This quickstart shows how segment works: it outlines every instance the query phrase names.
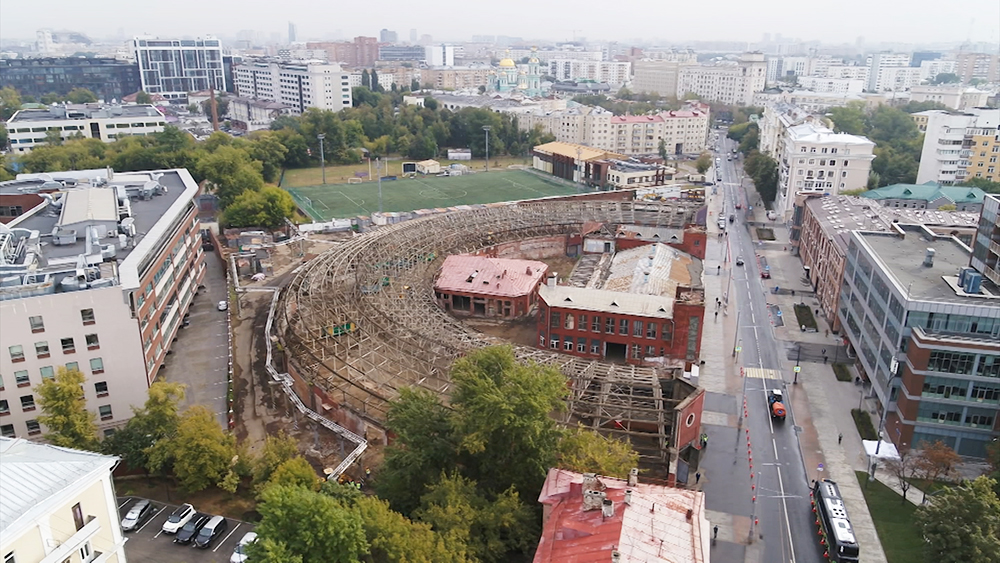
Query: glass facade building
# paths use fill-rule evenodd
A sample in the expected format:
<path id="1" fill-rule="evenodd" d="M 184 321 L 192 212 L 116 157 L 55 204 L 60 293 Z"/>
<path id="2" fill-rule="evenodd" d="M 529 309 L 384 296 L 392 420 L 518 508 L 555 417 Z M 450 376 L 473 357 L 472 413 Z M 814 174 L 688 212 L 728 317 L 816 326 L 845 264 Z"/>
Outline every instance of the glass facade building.
<path id="1" fill-rule="evenodd" d="M 134 38 L 133 45 L 139 67 L 142 89 L 151 94 L 159 94 L 169 99 L 185 99 L 187 93 L 207 90 L 213 88 L 218 91 L 226 91 L 226 78 L 220 40 L 213 38 L 177 40 L 152 38 Z"/>
<path id="2" fill-rule="evenodd" d="M 23 96 L 32 96 L 37 102 L 44 95 L 52 93 L 65 97 L 73 88 L 84 88 L 93 92 L 98 98 L 110 103 L 113 100 L 120 101 L 125 96 L 133 94 L 141 89 L 138 64 L 109 58 L 60 57 L 52 58 L 0 59 L 0 87 L 13 87 Z"/>

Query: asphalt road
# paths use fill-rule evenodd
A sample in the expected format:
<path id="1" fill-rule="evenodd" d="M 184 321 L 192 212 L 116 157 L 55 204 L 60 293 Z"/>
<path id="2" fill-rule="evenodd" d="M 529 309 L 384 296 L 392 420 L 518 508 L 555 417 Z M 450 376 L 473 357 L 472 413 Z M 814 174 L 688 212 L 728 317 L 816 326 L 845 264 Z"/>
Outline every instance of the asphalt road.
<path id="1" fill-rule="evenodd" d="M 788 394 L 795 392 L 794 386 L 784 382 L 792 380 L 793 374 L 781 372 L 783 379 L 744 378 L 748 417 L 744 425 L 750 432 L 757 496 L 753 512 L 758 522 L 755 531 L 763 545 L 763 562 L 820 563 L 825 561 L 817 537 L 809 497 L 809 485 L 797 435 L 796 414 L 790 410 L 785 421 L 771 420 L 766 401 L 766 389 L 777 388 Z M 735 359 L 737 366 L 781 370 L 784 346 L 774 338 L 766 300 L 766 285 L 761 279 L 748 220 L 752 214 L 749 208 L 758 196 L 752 191 L 749 201 L 744 186 L 752 186 L 751 179 L 743 179 L 742 162 L 737 159 L 727 160 L 736 144 L 731 140 L 723 139 L 716 168 L 721 172 L 720 192 L 725 194 L 725 218 L 735 215 L 735 222 L 727 225 L 727 263 L 732 265 L 732 276 L 728 285 L 729 317 L 738 316 L 737 346 L 741 348 Z M 746 455 L 744 436 L 737 439 L 735 456 Z M 735 266 L 736 257 L 743 257 L 744 266 Z M 730 341 L 725 347 L 732 353 L 735 345 Z M 734 208 L 738 202 L 743 210 Z"/>

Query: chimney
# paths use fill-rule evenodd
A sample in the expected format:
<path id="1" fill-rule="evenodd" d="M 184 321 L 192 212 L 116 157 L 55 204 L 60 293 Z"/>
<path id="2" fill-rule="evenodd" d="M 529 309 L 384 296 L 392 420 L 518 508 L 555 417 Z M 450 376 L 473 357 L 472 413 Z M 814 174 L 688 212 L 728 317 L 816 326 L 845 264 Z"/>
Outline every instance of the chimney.
<path id="1" fill-rule="evenodd" d="M 614 516 L 614 503 L 611 499 L 604 498 L 602 502 L 602 516 L 605 518 L 610 518 Z"/>
<path id="2" fill-rule="evenodd" d="M 936 252 L 934 248 L 927 247 L 926 251 L 925 256 L 923 263 L 924 267 L 932 267 L 933 265 L 934 257 Z"/>
<path id="3" fill-rule="evenodd" d="M 631 468 L 629 472 L 628 481 L 628 487 L 634 487 L 637 485 L 638 469 L 636 468 Z"/>
<path id="4" fill-rule="evenodd" d="M 547 282 L 548 287 L 552 288 L 556 287 L 557 275 L 557 273 L 553 272 L 553 273 L 549 275 Z"/>
<path id="5" fill-rule="evenodd" d="M 529 266 L 527 267 L 526 268 L 526 275 L 531 276 L 532 274 L 532 270 L 530 266 Z"/>
<path id="6" fill-rule="evenodd" d="M 626 505 L 631 505 L 632 503 L 632 495 L 633 493 L 632 489 L 626 489 L 625 493 L 624 494 L 624 501 Z"/>
<path id="7" fill-rule="evenodd" d="M 589 490 L 585 489 L 583 494 L 584 494 L 582 505 L 584 511 L 594 510 L 601 508 L 606 498 L 606 494 L 596 490 Z"/>

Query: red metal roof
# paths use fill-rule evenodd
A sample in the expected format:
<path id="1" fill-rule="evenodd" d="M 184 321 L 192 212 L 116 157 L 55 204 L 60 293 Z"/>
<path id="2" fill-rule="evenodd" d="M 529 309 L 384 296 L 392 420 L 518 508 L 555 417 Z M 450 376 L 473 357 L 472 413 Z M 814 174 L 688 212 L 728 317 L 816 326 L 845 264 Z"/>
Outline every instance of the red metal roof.
<path id="1" fill-rule="evenodd" d="M 613 515 L 605 518 L 601 509 L 583 510 L 583 474 L 554 468 L 549 471 L 538 501 L 551 507 L 533 563 L 607 563 L 612 561 L 612 551 L 619 551 L 621 563 L 706 563 L 709 551 L 709 524 L 705 516 L 704 494 L 700 492 L 639 482 L 630 488 L 625 480 L 600 476 L 600 481 L 607 499 L 613 501 Z M 632 490 L 630 502 L 625 504 L 625 492 L 628 488 Z"/>
<path id="2" fill-rule="evenodd" d="M 494 258 L 462 254 L 448 256 L 441 269 L 434 289 L 448 292 L 471 293 L 504 297 L 517 297 L 529 294 L 546 275 L 548 266 L 540 261 Z"/>

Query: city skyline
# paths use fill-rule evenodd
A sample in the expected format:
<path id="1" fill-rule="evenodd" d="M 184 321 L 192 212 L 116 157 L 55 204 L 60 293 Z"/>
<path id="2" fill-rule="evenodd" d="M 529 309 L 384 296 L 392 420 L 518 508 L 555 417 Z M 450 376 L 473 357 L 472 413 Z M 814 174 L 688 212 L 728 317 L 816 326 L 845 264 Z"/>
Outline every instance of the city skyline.
<path id="1" fill-rule="evenodd" d="M 944 11 L 928 1 L 885 0 L 875 3 L 849 0 L 833 11 L 824 5 L 804 3 L 789 11 L 787 4 L 774 0 L 754 4 L 753 9 L 718 9 L 700 26 L 680 25 L 674 29 L 666 9 L 663 20 L 633 17 L 647 6 L 640 1 L 623 7 L 626 17 L 601 19 L 601 27 L 594 27 L 587 7 L 563 1 L 541 4 L 515 0 L 497 9 L 490 9 L 486 18 L 480 11 L 463 10 L 464 5 L 453 1 L 436 4 L 438 9 L 415 13 L 399 0 L 386 0 L 377 12 L 351 14 L 347 19 L 333 7 L 291 0 L 283 5 L 288 16 L 278 21 L 267 13 L 208 6 L 184 0 L 172 5 L 172 10 L 158 12 L 155 20 L 137 18 L 132 11 L 102 10 L 65 0 L 52 0 L 42 12 L 25 3 L 6 2 L 0 5 L 0 35 L 6 39 L 33 40 L 35 31 L 40 28 L 65 29 L 82 32 L 93 38 L 118 35 L 198 36 L 203 35 L 230 36 L 247 29 L 286 36 L 288 21 L 296 22 L 298 40 L 323 39 L 340 30 L 344 37 L 377 36 L 382 28 L 398 31 L 403 37 L 412 27 L 439 40 L 465 41 L 473 34 L 518 36 L 528 40 L 565 41 L 584 37 L 591 40 L 674 42 L 717 41 L 759 42 L 763 34 L 797 36 L 832 44 L 855 43 L 859 35 L 869 43 L 996 43 L 1000 38 L 1000 4 L 992 0 L 964 0 Z M 822 21 L 825 25 L 803 29 L 800 22 Z"/>

